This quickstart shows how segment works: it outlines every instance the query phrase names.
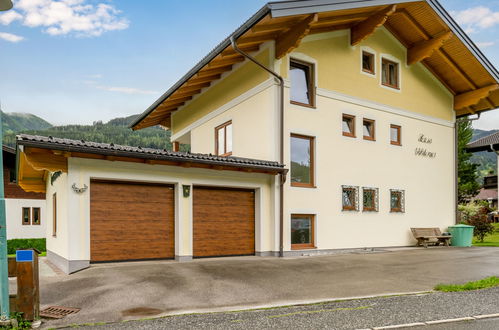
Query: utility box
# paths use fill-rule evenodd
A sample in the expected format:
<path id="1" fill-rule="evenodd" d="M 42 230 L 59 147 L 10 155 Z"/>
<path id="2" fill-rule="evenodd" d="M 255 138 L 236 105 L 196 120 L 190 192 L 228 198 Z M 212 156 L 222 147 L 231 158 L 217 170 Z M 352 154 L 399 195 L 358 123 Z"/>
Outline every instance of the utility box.
<path id="1" fill-rule="evenodd" d="M 40 252 L 35 249 L 30 249 L 26 250 L 17 250 L 15 258 L 9 258 L 9 277 L 17 277 L 17 294 L 10 297 L 10 301 L 11 311 L 22 313 L 23 319 L 32 321 L 39 318 L 40 310 L 39 269 L 38 260 L 38 256 Z"/>
<path id="2" fill-rule="evenodd" d="M 465 247 L 471 247 L 472 245 L 473 234 L 474 230 L 474 226 L 465 225 L 463 224 L 453 226 L 449 226 L 449 231 L 452 235 L 451 244 L 452 246 Z"/>

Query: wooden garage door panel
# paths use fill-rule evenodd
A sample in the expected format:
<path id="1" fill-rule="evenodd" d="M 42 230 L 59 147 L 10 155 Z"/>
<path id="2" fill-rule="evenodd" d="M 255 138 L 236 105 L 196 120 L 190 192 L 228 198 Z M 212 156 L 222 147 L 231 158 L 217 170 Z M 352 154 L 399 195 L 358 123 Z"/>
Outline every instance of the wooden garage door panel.
<path id="1" fill-rule="evenodd" d="M 255 251 L 255 211 L 254 192 L 247 190 L 238 190 L 195 187 L 193 191 L 193 207 L 194 211 L 193 228 L 193 252 L 195 257 L 225 256 L 234 255 L 254 255 Z"/>
<path id="2" fill-rule="evenodd" d="M 91 182 L 91 222 L 90 226 L 91 244 L 91 261 L 108 261 L 174 258 L 174 201 L 173 190 L 171 186 L 110 182 Z"/>

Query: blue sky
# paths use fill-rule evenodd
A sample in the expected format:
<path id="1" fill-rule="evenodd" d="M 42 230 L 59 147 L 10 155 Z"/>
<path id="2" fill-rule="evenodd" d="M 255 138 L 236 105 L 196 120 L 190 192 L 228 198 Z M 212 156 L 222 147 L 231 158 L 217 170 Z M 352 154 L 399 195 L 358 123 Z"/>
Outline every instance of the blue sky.
<path id="1" fill-rule="evenodd" d="M 0 14 L 0 57 L 1 61 L 0 88 L 0 99 L 5 112 L 28 112 L 40 116 L 54 124 L 80 123 L 85 124 L 98 120 L 106 121 L 113 118 L 139 113 L 144 110 L 224 38 L 267 2 L 260 0 L 146 0 L 14 0 L 14 10 Z M 495 66 L 499 68 L 499 0 L 440 0 L 445 8 L 452 13 Z M 481 120 L 474 125 L 478 128 L 489 129 L 499 128 L 499 109 L 482 116 Z"/>

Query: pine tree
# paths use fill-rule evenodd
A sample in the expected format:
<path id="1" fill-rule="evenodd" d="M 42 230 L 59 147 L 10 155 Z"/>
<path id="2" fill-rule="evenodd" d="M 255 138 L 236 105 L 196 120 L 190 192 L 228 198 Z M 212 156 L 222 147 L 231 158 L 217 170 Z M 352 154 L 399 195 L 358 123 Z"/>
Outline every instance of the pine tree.
<path id="1" fill-rule="evenodd" d="M 466 151 L 466 145 L 471 141 L 473 134 L 473 129 L 470 121 L 466 120 L 458 120 L 458 199 L 459 203 L 467 201 L 478 193 L 480 189 L 480 185 L 477 181 L 477 168 L 480 166 L 471 162 L 472 154 Z"/>

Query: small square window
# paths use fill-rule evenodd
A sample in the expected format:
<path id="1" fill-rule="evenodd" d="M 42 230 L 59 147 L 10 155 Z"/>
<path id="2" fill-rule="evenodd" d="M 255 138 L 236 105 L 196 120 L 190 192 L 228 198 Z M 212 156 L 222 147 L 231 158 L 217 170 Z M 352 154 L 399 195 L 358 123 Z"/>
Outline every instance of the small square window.
<path id="1" fill-rule="evenodd" d="M 31 223 L 31 215 L 30 208 L 23 207 L 22 210 L 22 224 L 25 225 L 30 225 Z"/>
<path id="2" fill-rule="evenodd" d="M 404 213 L 405 211 L 405 191 L 403 190 L 397 190 L 391 189 L 390 192 L 390 212 L 395 213 Z"/>
<path id="3" fill-rule="evenodd" d="M 399 89 L 399 64 L 397 63 L 383 58 L 382 61 L 382 84 L 385 86 L 397 89 Z"/>
<path id="4" fill-rule="evenodd" d="M 363 121 L 363 136 L 364 140 L 376 141 L 375 140 L 375 120 L 365 119 Z"/>
<path id="5" fill-rule="evenodd" d="M 41 221 L 41 211 L 39 207 L 34 207 L 32 210 L 32 224 L 35 225 L 40 225 Z"/>
<path id="6" fill-rule="evenodd" d="M 401 126 L 395 125 L 390 125 L 390 141 L 392 145 L 402 146 L 401 145 Z"/>
<path id="7" fill-rule="evenodd" d="M 355 116 L 343 114 L 342 122 L 342 126 L 343 136 L 352 137 L 356 138 L 355 133 Z"/>
<path id="8" fill-rule="evenodd" d="M 363 72 L 364 72 L 375 75 L 375 69 L 374 67 L 375 63 L 375 58 L 374 54 L 364 51 L 362 53 L 362 68 Z"/>
<path id="9" fill-rule="evenodd" d="M 290 96 L 291 103 L 295 104 L 308 106 L 313 108 L 315 105 L 315 95 L 314 76 L 313 74 L 314 68 L 313 64 L 306 63 L 301 61 L 292 60 L 290 63 L 290 79 L 291 83 Z"/>
<path id="10" fill-rule="evenodd" d="M 232 155 L 232 121 L 229 121 L 215 128 L 215 151 L 216 155 L 221 156 L 228 156 Z"/>
<path id="11" fill-rule="evenodd" d="M 291 217 L 291 245 L 292 249 L 306 249 L 315 248 L 314 235 L 315 217 L 314 215 L 294 214 Z"/>
<path id="12" fill-rule="evenodd" d="M 345 211 L 358 211 L 359 209 L 358 196 L 358 187 L 352 186 L 342 186 L 342 210 Z"/>
<path id="13" fill-rule="evenodd" d="M 378 188 L 368 188 L 364 187 L 363 190 L 363 211 L 366 212 L 378 212 Z"/>

